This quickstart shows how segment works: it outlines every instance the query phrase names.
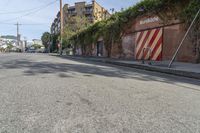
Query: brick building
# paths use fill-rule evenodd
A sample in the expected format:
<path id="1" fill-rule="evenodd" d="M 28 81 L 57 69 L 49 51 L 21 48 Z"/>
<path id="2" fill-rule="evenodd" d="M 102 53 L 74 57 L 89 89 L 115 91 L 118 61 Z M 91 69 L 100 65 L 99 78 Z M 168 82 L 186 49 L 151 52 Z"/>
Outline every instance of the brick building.
<path id="1" fill-rule="evenodd" d="M 63 9 L 64 23 L 64 27 L 67 24 L 69 17 L 79 16 L 82 17 L 86 17 L 89 22 L 92 23 L 106 19 L 111 16 L 110 15 L 109 12 L 95 1 L 96 0 L 93 0 L 91 4 L 87 4 L 86 2 L 76 2 L 74 6 L 70 6 L 67 4 L 64 5 Z M 59 11 L 54 21 L 51 26 L 51 33 L 54 34 L 59 34 L 60 32 L 60 13 Z"/>
<path id="2" fill-rule="evenodd" d="M 176 19 L 172 19 L 166 25 L 157 15 L 153 14 L 151 15 L 146 15 L 138 17 L 137 19 L 132 22 L 132 27 L 128 29 L 125 35 L 123 36 L 122 41 L 122 53 L 116 52 L 120 50 L 117 47 L 113 48 L 112 56 L 116 58 L 120 57 L 125 58 L 132 58 L 138 60 L 149 59 L 155 61 L 162 61 L 171 60 L 181 41 L 183 37 L 186 32 L 186 30 L 183 23 L 180 21 Z M 194 45 L 193 45 L 191 40 L 187 37 L 176 59 L 177 61 L 188 62 L 196 62 L 196 55 L 194 52 Z"/>
<path id="3" fill-rule="evenodd" d="M 127 28 L 125 26 L 125 34 L 123 35 L 121 43 L 112 45 L 111 52 L 111 58 L 120 58 L 138 60 L 149 59 L 155 61 L 167 61 L 171 59 L 178 47 L 186 31 L 185 27 L 183 22 L 182 22 L 177 19 L 172 19 L 166 24 L 155 14 L 146 15 L 140 16 L 131 21 L 131 26 Z M 191 40 L 187 37 L 177 56 L 176 61 L 186 62 L 190 62 L 194 63 L 197 62 L 197 54 L 194 52 L 195 48 Z M 96 44 L 88 45 L 84 54 L 94 56 L 102 56 L 107 57 L 108 53 L 105 48 L 103 38 L 99 38 Z"/>

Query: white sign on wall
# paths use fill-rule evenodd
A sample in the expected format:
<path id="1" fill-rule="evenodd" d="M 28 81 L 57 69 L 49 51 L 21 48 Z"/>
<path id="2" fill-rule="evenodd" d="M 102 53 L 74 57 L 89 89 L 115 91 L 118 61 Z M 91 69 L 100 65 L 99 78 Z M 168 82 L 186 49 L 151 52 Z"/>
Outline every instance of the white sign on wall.
<path id="1" fill-rule="evenodd" d="M 152 18 L 148 18 L 144 20 L 142 20 L 140 21 L 140 25 L 151 23 L 160 21 L 159 20 L 159 18 L 157 17 L 150 17 Z"/>

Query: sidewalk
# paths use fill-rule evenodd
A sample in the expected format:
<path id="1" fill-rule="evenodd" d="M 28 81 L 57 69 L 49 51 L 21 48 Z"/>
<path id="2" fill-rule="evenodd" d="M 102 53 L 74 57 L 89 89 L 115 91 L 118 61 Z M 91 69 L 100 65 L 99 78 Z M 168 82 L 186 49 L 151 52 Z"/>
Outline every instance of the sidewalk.
<path id="1" fill-rule="evenodd" d="M 198 79 L 200 79 L 200 64 L 184 63 L 178 62 L 174 62 L 174 65 L 173 63 L 172 68 L 168 68 L 169 61 L 155 62 L 150 62 L 153 64 L 149 65 L 146 61 L 143 65 L 141 61 L 127 60 L 112 59 L 108 58 L 96 57 L 92 57 L 74 56 L 68 56 L 64 55 L 61 57 L 72 59 L 85 60 L 90 61 L 101 62 L 111 64 L 128 67 L 139 69 L 148 70 L 148 71 L 152 71 L 169 74 L 186 77 Z"/>

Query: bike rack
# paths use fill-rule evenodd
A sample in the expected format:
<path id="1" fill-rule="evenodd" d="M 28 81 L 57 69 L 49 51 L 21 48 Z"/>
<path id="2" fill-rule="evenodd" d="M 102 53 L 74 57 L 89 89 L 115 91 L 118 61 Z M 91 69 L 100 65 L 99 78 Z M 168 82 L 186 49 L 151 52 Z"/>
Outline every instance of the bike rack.
<path id="1" fill-rule="evenodd" d="M 145 59 L 144 54 L 147 49 L 148 51 L 147 50 L 148 54 L 147 52 L 148 56 L 147 62 L 148 61 L 152 60 L 151 59 L 152 49 L 149 47 L 145 47 L 147 48 L 143 48 L 142 57 L 142 64 L 145 64 Z M 148 62 L 149 65 L 151 65 L 151 62 Z"/>

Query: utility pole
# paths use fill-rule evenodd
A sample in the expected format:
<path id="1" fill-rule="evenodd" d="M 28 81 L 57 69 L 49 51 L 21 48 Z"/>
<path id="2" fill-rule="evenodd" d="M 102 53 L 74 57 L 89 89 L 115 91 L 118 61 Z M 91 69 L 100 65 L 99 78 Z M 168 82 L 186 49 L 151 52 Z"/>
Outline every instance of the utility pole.
<path id="1" fill-rule="evenodd" d="M 24 45 L 22 46 L 23 48 L 23 52 L 25 52 L 27 48 L 27 39 L 28 38 L 24 37 Z"/>
<path id="2" fill-rule="evenodd" d="M 19 30 L 19 25 L 22 25 L 17 22 L 17 24 L 15 24 L 17 27 L 17 45 L 19 46 L 20 37 Z"/>
<path id="3" fill-rule="evenodd" d="M 62 0 L 60 0 L 60 38 L 61 36 L 60 43 L 60 55 L 62 55 L 62 49 L 63 45 L 62 47 L 63 39 L 63 27 L 64 29 L 63 24 L 63 13 Z"/>

